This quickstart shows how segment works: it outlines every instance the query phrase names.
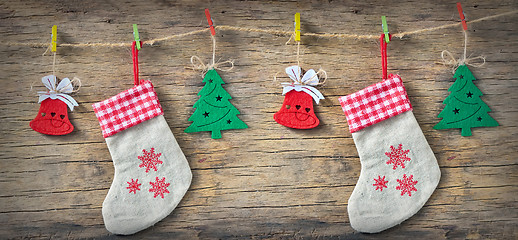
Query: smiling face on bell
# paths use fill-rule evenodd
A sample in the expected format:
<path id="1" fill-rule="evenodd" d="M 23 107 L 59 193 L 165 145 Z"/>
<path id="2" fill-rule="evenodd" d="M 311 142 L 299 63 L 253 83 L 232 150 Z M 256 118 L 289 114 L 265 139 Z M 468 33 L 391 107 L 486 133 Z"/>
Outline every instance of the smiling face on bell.
<path id="1" fill-rule="evenodd" d="M 67 106 L 63 101 L 56 99 L 45 99 L 41 104 L 38 114 L 35 119 L 30 122 L 30 127 L 34 130 L 41 133 L 51 135 L 64 135 L 72 132 L 74 128 L 68 119 Z"/>
<path id="2" fill-rule="evenodd" d="M 286 93 L 285 98 L 283 104 L 281 108 L 278 112 L 274 114 L 274 120 L 280 124 L 287 127 L 299 129 L 309 129 L 318 126 L 319 120 L 316 116 L 314 112 L 313 103 L 313 98 L 308 94 L 302 91 L 300 92 L 293 90 Z"/>

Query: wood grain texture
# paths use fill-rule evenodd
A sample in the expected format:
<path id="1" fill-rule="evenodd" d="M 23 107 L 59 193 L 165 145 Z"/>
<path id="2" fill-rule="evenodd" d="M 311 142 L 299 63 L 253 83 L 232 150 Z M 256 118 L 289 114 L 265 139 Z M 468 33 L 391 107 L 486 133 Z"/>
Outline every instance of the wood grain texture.
<path id="1" fill-rule="evenodd" d="M 209 34 L 199 34 L 146 47 L 139 53 L 141 77 L 154 82 L 169 125 L 188 159 L 193 172 L 193 181 L 190 189 L 178 207 L 170 216 L 134 237 L 191 239 L 202 238 L 347 238 L 369 239 L 420 238 L 515 239 L 518 235 L 518 146 L 517 141 L 518 91 L 518 15 L 512 15 L 469 25 L 468 54 L 487 56 L 486 66 L 471 69 L 478 80 L 474 83 L 485 94 L 482 98 L 492 109 L 491 115 L 502 126 L 491 128 L 474 128 L 472 137 L 461 137 L 458 130 L 433 130 L 448 88 L 453 82 L 451 69 L 440 64 L 440 51 L 447 49 L 457 56 L 461 55 L 463 38 L 460 26 L 394 40 L 389 45 L 389 71 L 402 77 L 414 108 L 414 113 L 438 160 L 442 175 L 438 188 L 423 208 L 414 216 L 396 227 L 375 235 L 357 233 L 350 227 L 347 212 L 347 202 L 360 173 L 360 161 L 337 98 L 361 89 L 380 80 L 381 72 L 379 45 L 376 40 L 328 39 L 302 36 L 302 66 L 306 68 L 324 68 L 329 76 L 327 84 L 320 89 L 326 98 L 315 109 L 322 123 L 315 129 L 302 131 L 285 128 L 274 121 L 272 116 L 282 105 L 281 85 L 273 82 L 273 76 L 294 62 L 296 46 L 285 44 L 287 37 L 247 32 L 219 31 L 217 57 L 223 60 L 235 59 L 236 65 L 233 71 L 221 73 L 226 89 L 233 97 L 231 101 L 241 112 L 240 118 L 248 124 L 249 129 L 224 131 L 222 140 L 212 140 L 209 133 L 186 134 L 182 131 L 191 124 L 187 120 L 194 111 L 192 107 L 203 84 L 200 74 L 188 69 L 190 56 L 197 55 L 208 61 L 211 55 Z M 91 105 L 131 87 L 133 80 L 130 48 L 90 48 L 58 47 L 57 77 L 79 77 L 83 83 L 81 91 L 73 97 L 81 104 L 69 115 L 76 129 L 70 135 L 57 137 L 42 135 L 29 128 L 29 121 L 35 117 L 39 107 L 35 91 L 29 92 L 31 84 L 42 90 L 38 79 L 52 72 L 50 55 L 42 57 L 43 48 L 0 44 L 2 78 L 0 141 L 0 236 L 10 238 L 112 238 L 103 225 L 101 206 L 113 178 L 113 165 Z M 387 15 L 390 32 L 421 29 L 455 22 L 458 18 L 455 1 L 321 1 L 305 2 L 219 1 L 98 1 L 94 0 L 46 1 L 0 1 L 0 30 L 3 42 L 48 42 L 52 24 L 58 24 L 58 43 L 113 42 L 128 42 L 132 40 L 131 23 L 138 23 L 142 40 L 183 33 L 207 27 L 203 9 L 209 7 L 216 24 L 282 30 L 292 30 L 293 14 L 298 10 L 302 15 L 302 32 L 375 34 L 380 32 L 380 15 Z M 463 6 L 468 20 L 518 9 L 518 1 L 464 1 Z"/>

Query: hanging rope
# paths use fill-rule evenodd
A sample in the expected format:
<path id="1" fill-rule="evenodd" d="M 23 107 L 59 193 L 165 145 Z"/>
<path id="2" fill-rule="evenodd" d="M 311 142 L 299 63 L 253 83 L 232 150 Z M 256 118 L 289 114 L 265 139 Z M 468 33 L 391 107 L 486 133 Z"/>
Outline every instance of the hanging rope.
<path id="1" fill-rule="evenodd" d="M 227 30 L 243 32 L 251 32 L 285 36 L 291 36 L 294 31 L 287 31 L 266 29 L 238 27 L 232 26 L 221 25 L 219 26 L 213 26 L 219 30 Z M 380 35 L 374 34 L 363 35 L 357 34 L 346 34 L 324 33 L 304 33 L 303 36 L 309 36 L 321 38 L 353 39 L 363 40 L 370 39 L 377 39 Z M 403 32 L 393 34 L 393 37 L 398 38 L 402 38 L 409 35 L 415 35 L 438 30 L 443 29 L 460 26 L 461 22 L 447 24 L 435 27 Z M 97 43 L 63 43 L 58 45 L 62 47 L 127 47 L 131 46 L 131 43 L 106 43 L 101 42 Z M 209 28 L 206 28 L 185 33 L 177 34 L 164 37 L 147 40 L 143 45 L 153 45 L 156 43 L 171 40 L 176 38 L 180 38 L 210 31 Z M 518 13 L 518 10 L 511 11 L 489 16 L 469 21 L 468 24 L 471 24 Z M 12 42 L 3 42 L 4 45 L 9 46 L 19 46 L 42 47 L 48 47 L 48 43 L 34 43 Z"/>
<path id="2" fill-rule="evenodd" d="M 192 56 L 191 59 L 192 69 L 201 71 L 202 72 L 202 76 L 204 76 L 206 72 L 212 69 L 216 69 L 222 71 L 229 71 L 233 69 L 234 67 L 234 62 L 233 60 L 229 60 L 222 62 L 216 62 L 215 58 L 216 48 L 216 40 L 215 36 L 211 35 L 212 41 L 212 59 L 211 63 L 207 64 L 204 64 L 202 60 L 197 56 Z M 223 68 L 219 66 L 224 65 L 229 63 L 231 67 Z"/>
<path id="3" fill-rule="evenodd" d="M 441 53 L 441 57 L 444 65 L 449 66 L 452 68 L 452 73 L 454 73 L 458 66 L 463 65 L 468 65 L 474 67 L 480 67 L 484 65 L 486 61 L 484 56 L 468 57 L 467 56 L 467 48 L 468 36 L 466 31 L 463 31 L 465 39 L 464 41 L 464 45 L 463 54 L 459 60 L 455 59 L 452 53 L 447 50 L 443 50 Z"/>

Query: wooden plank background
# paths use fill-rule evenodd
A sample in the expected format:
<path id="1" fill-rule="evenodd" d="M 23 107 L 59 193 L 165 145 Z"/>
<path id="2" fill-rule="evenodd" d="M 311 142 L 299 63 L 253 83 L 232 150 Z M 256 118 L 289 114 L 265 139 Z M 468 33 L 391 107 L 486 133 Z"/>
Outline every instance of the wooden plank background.
<path id="1" fill-rule="evenodd" d="M 302 36 L 302 65 L 305 69 L 322 67 L 330 75 L 326 85 L 320 88 L 326 98 L 315 108 L 321 123 L 319 127 L 305 131 L 289 129 L 276 123 L 272 117 L 282 104 L 281 86 L 273 81 L 273 76 L 295 61 L 295 45 L 284 45 L 289 37 L 249 32 L 218 31 L 217 59 L 235 59 L 235 70 L 221 73 L 233 103 L 241 112 L 240 118 L 248 124 L 249 129 L 224 131 L 222 140 L 212 140 L 209 133 L 187 134 L 183 132 L 203 84 L 200 74 L 185 68 L 194 54 L 207 61 L 211 58 L 210 35 L 206 32 L 145 46 L 140 53 L 141 78 L 153 80 L 170 127 L 189 161 L 193 174 L 192 185 L 177 209 L 169 216 L 151 228 L 136 234 L 135 238 L 314 238 L 469 238 L 516 239 L 518 232 L 517 190 L 518 186 L 517 101 L 518 13 L 469 25 L 468 54 L 486 56 L 487 62 L 483 67 L 471 68 L 477 79 L 475 83 L 484 94 L 482 98 L 492 109 L 491 114 L 502 126 L 491 128 L 474 128 L 472 137 L 461 137 L 458 130 L 433 130 L 453 79 L 450 68 L 439 63 L 441 50 L 448 49 L 458 58 L 462 52 L 463 38 L 460 26 L 394 39 L 389 45 L 389 71 L 402 77 L 414 108 L 414 113 L 438 160 L 442 174 L 439 186 L 424 207 L 414 216 L 397 227 L 374 235 L 356 233 L 350 226 L 347 213 L 347 202 L 360 173 L 360 161 L 337 98 L 361 89 L 380 80 L 381 72 L 378 40 L 334 39 Z M 206 28 L 204 8 L 210 8 L 215 24 L 292 31 L 294 12 L 302 12 L 302 32 L 330 33 L 380 34 L 380 15 L 386 15 L 392 33 L 433 27 L 459 21 L 455 1 L 314 1 L 310 2 L 230 1 L 99 1 L 95 0 L 7 1 L 0 1 L 0 45 L 2 78 L 0 141 L 0 236 L 8 238 L 112 238 L 103 225 L 101 206 L 113 178 L 113 164 L 91 105 L 131 87 L 133 82 L 131 52 L 129 47 L 58 47 L 56 73 L 59 78 L 78 76 L 84 87 L 73 97 L 81 104 L 69 115 L 76 130 L 67 136 L 46 136 L 29 129 L 29 123 L 38 111 L 36 90 L 43 90 L 39 80 L 52 72 L 52 56 L 42 56 L 45 47 L 12 45 L 6 43 L 48 43 L 51 25 L 58 24 L 58 43 L 131 42 L 132 36 L 131 23 L 139 23 L 141 40 L 152 39 Z M 464 10 L 469 21 L 518 9 L 518 1 L 463 1 Z"/>

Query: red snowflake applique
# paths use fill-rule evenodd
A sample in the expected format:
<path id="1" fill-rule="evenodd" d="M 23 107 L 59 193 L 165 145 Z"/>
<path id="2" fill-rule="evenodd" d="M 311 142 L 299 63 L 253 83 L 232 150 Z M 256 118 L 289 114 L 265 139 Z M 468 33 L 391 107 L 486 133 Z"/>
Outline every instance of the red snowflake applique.
<path id="1" fill-rule="evenodd" d="M 411 196 L 412 191 L 417 191 L 417 188 L 416 190 L 415 185 L 419 182 L 413 180 L 413 175 L 409 175 L 411 176 L 407 178 L 406 174 L 404 174 L 403 179 L 397 179 L 397 181 L 399 184 L 400 185 L 396 187 L 396 190 L 402 190 L 401 195 L 402 196 L 406 193 L 408 193 L 408 196 Z"/>
<path id="2" fill-rule="evenodd" d="M 384 189 L 382 188 L 387 188 L 386 183 L 388 183 L 388 181 L 385 181 L 385 177 L 384 175 L 382 179 L 381 176 L 378 176 L 378 179 L 374 179 L 375 183 L 372 185 L 376 187 L 375 191 L 376 190 L 380 189 L 378 190 L 382 191 Z"/>
<path id="3" fill-rule="evenodd" d="M 153 170 L 157 171 L 157 165 L 163 163 L 160 159 L 161 153 L 156 154 L 154 151 L 155 149 L 153 148 L 152 147 L 148 153 L 145 149 L 142 150 L 143 154 L 142 156 L 138 156 L 138 159 L 142 161 L 142 163 L 138 166 L 141 168 L 145 167 L 146 169 L 146 173 L 148 173 L 150 169 L 155 169 Z"/>
<path id="4" fill-rule="evenodd" d="M 164 176 L 161 181 L 157 176 L 156 178 L 156 182 L 151 182 L 149 183 L 153 186 L 151 187 L 153 188 L 149 189 L 149 192 L 154 192 L 154 198 L 156 198 L 159 194 L 163 199 L 164 197 L 164 193 L 170 193 L 167 189 L 167 187 L 171 184 L 169 183 L 165 183 L 165 178 Z"/>
<path id="5" fill-rule="evenodd" d="M 392 146 L 390 146 L 391 150 L 391 152 L 385 152 L 385 155 L 389 157 L 390 159 L 385 163 L 388 164 L 394 164 L 393 167 L 394 171 L 396 169 L 399 164 L 402 168 L 405 168 L 404 162 L 406 161 L 410 161 L 411 159 L 406 155 L 408 154 L 410 150 L 403 150 L 402 148 L 402 144 L 399 144 L 398 148 L 397 149 Z"/>
<path id="6" fill-rule="evenodd" d="M 131 193 L 133 192 L 135 195 L 137 190 L 139 191 L 142 190 L 138 187 L 142 184 L 138 183 L 138 179 L 134 180 L 135 179 L 131 179 L 131 182 L 126 182 L 130 185 L 126 188 L 130 190 L 129 193 Z"/>

